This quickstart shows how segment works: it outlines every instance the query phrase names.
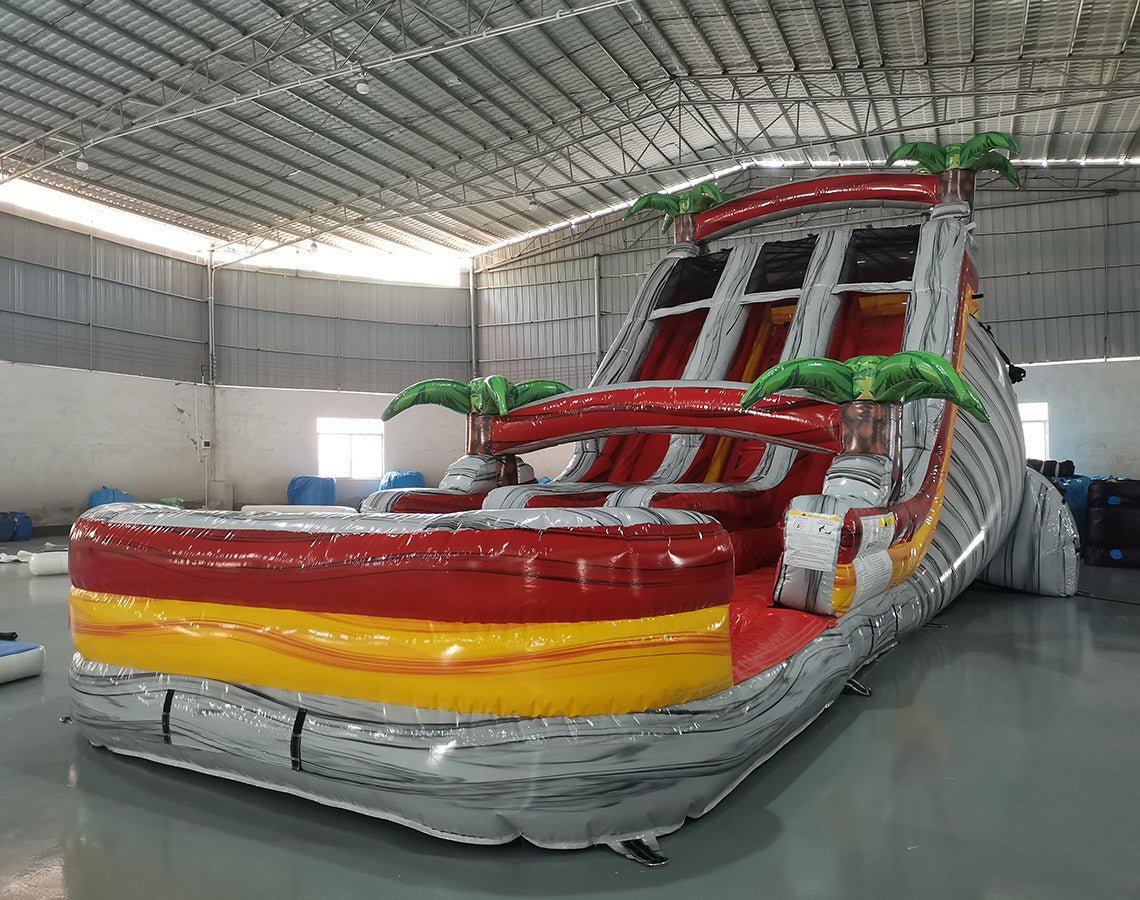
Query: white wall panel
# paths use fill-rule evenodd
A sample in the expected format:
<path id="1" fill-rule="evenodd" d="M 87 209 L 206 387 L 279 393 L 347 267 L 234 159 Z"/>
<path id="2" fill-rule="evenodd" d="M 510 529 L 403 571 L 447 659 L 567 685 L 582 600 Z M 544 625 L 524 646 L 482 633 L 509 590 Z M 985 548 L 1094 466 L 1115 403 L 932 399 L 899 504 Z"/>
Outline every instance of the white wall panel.
<path id="1" fill-rule="evenodd" d="M 210 389 L 183 382 L 0 361 L 0 398 L 6 447 L 32 448 L 33 452 L 8 453 L 0 482 L 6 507 L 29 511 L 37 525 L 65 524 L 85 508 L 89 493 L 104 484 L 123 489 L 146 501 L 173 496 L 202 503 L 208 467 L 198 448 L 203 437 L 213 440 L 209 476 L 232 482 L 236 503 L 284 503 L 290 477 L 318 472 L 316 418 L 321 416 L 378 417 L 392 395 L 379 393 L 279 390 L 226 386 L 216 388 L 216 412 L 212 416 Z M 418 407 L 385 424 L 385 467 L 390 470 L 420 470 L 432 484 L 465 448 L 465 418 L 443 408 Z M 376 482 L 337 481 L 340 500 L 354 502 L 374 487 Z M 541 471 L 552 474 L 550 463 Z"/>
<path id="2" fill-rule="evenodd" d="M 1140 360 L 1032 366 L 1028 368 L 1026 379 L 1014 388 L 1020 402 L 1048 402 L 1050 455 L 1054 459 L 1073 459 L 1078 473 L 1122 476 L 1140 479 L 1140 418 L 1125 412 L 1136 409 L 1136 390 L 1140 380 Z"/>
<path id="3" fill-rule="evenodd" d="M 1140 198 L 1134 193 L 1107 194 L 1091 192 L 1077 196 L 1038 194 L 1017 195 L 1002 208 L 981 208 L 977 215 L 978 264 L 984 293 L 983 313 L 1001 344 L 1016 361 L 1038 362 L 1140 354 L 1140 300 L 1136 286 L 1140 277 Z"/>
<path id="4" fill-rule="evenodd" d="M 207 364 L 208 319 L 205 266 L 0 212 L 0 359 L 193 381 L 203 379 Z M 215 276 L 218 378 L 222 383 L 336 390 L 397 390 L 419 379 L 438 375 L 466 379 L 470 374 L 469 307 L 466 289 L 384 284 L 223 268 Z"/>

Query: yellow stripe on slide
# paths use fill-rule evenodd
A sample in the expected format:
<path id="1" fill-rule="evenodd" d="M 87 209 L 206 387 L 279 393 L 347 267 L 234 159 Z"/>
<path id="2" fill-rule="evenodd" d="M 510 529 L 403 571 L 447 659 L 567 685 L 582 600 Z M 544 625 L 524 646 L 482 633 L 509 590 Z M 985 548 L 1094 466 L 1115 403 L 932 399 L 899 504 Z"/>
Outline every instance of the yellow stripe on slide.
<path id="1" fill-rule="evenodd" d="M 688 701 L 728 688 L 732 681 L 727 605 L 647 618 L 592 622 L 515 624 L 456 623 L 342 614 L 327 614 L 225 604 L 112 595 L 71 588 L 70 619 L 75 647 L 89 660 L 139 669 L 295 691 L 462 712 L 529 716 L 611 714 L 641 711 Z"/>

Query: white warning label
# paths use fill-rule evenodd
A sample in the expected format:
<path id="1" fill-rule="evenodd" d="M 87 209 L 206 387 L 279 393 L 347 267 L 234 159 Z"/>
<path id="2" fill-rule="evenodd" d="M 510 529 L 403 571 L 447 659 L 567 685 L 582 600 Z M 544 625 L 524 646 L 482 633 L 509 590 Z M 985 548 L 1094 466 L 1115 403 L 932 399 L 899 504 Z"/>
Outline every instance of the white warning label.
<path id="1" fill-rule="evenodd" d="M 784 564 L 819 571 L 833 571 L 837 561 L 843 517 L 833 515 L 795 510 L 789 510 L 786 518 Z"/>
<path id="2" fill-rule="evenodd" d="M 893 539 L 895 531 L 895 517 L 892 513 L 859 518 L 863 529 L 859 548 L 860 555 L 887 548 Z"/>
<path id="3" fill-rule="evenodd" d="M 888 588 L 892 577 L 893 565 L 889 554 L 885 552 L 878 552 L 868 556 L 858 555 L 854 561 L 854 570 L 856 578 L 856 599 L 861 600 L 881 593 Z"/>

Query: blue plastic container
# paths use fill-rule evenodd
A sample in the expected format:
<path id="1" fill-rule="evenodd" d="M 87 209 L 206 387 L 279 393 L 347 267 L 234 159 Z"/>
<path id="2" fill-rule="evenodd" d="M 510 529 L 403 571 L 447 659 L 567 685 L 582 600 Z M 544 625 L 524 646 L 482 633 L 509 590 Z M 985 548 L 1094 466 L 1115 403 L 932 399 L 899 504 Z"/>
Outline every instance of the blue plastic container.
<path id="1" fill-rule="evenodd" d="M 33 531 L 33 523 L 31 517 L 25 512 L 18 512 L 9 513 L 14 527 L 14 534 L 12 540 L 19 541 L 26 541 L 31 539 Z"/>
<path id="2" fill-rule="evenodd" d="M 90 494 L 87 508 L 91 508 L 109 503 L 126 502 L 138 502 L 136 497 L 119 489 L 109 488 L 105 485 Z"/>
<path id="3" fill-rule="evenodd" d="M 9 513 L 0 513 L 0 543 L 14 540 L 15 530 L 15 523 Z"/>
<path id="4" fill-rule="evenodd" d="M 385 473 L 379 484 L 379 490 L 385 490 L 399 488 L 414 488 L 425 487 L 426 483 L 423 474 L 418 471 L 392 471 Z"/>
<path id="5" fill-rule="evenodd" d="M 332 478 L 323 478 L 315 476 L 296 476 L 290 481 L 287 491 L 288 504 L 295 505 L 333 506 L 337 504 L 336 496 L 336 480 Z"/>

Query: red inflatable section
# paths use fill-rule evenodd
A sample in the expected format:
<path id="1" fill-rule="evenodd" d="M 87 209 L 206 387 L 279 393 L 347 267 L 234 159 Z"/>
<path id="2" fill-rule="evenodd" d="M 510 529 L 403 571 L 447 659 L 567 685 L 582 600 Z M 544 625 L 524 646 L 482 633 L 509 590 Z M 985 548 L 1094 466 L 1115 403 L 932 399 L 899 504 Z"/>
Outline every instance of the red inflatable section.
<path id="1" fill-rule="evenodd" d="M 669 436 L 660 434 L 639 434 L 617 437 L 607 441 L 596 461 L 584 477 L 583 481 L 605 481 L 615 483 L 635 483 L 643 481 L 652 475 L 663 460 L 669 445 Z M 633 381 L 667 381 L 680 379 L 693 347 L 704 324 L 708 310 L 701 309 L 662 320 L 652 344 Z"/>
<path id="2" fill-rule="evenodd" d="M 730 538 L 718 523 L 668 524 L 532 529 L 457 528 L 405 533 L 306 533 L 297 531 L 159 527 L 81 519 L 70 534 L 70 567 L 73 586 L 93 592 L 299 610 L 459 622 L 500 623 L 594 621 L 672 614 L 728 603 L 733 593 L 733 552 Z"/>
<path id="3" fill-rule="evenodd" d="M 747 436 L 824 453 L 838 453 L 836 406 L 814 401 L 780 396 L 765 398 L 749 411 L 740 407 L 745 388 L 706 387 L 698 383 L 661 385 L 651 383 L 612 387 L 555 397 L 545 403 L 531 405 L 492 421 L 491 452 L 496 453 L 521 452 L 592 437 L 639 432 L 724 434 L 731 436 Z"/>
<path id="4" fill-rule="evenodd" d="M 938 200 L 938 176 L 906 174 L 863 174 L 835 176 L 777 186 L 730 201 L 696 216 L 696 240 L 703 241 L 755 224 L 764 219 L 791 215 L 815 207 L 870 205 L 933 206 Z"/>

